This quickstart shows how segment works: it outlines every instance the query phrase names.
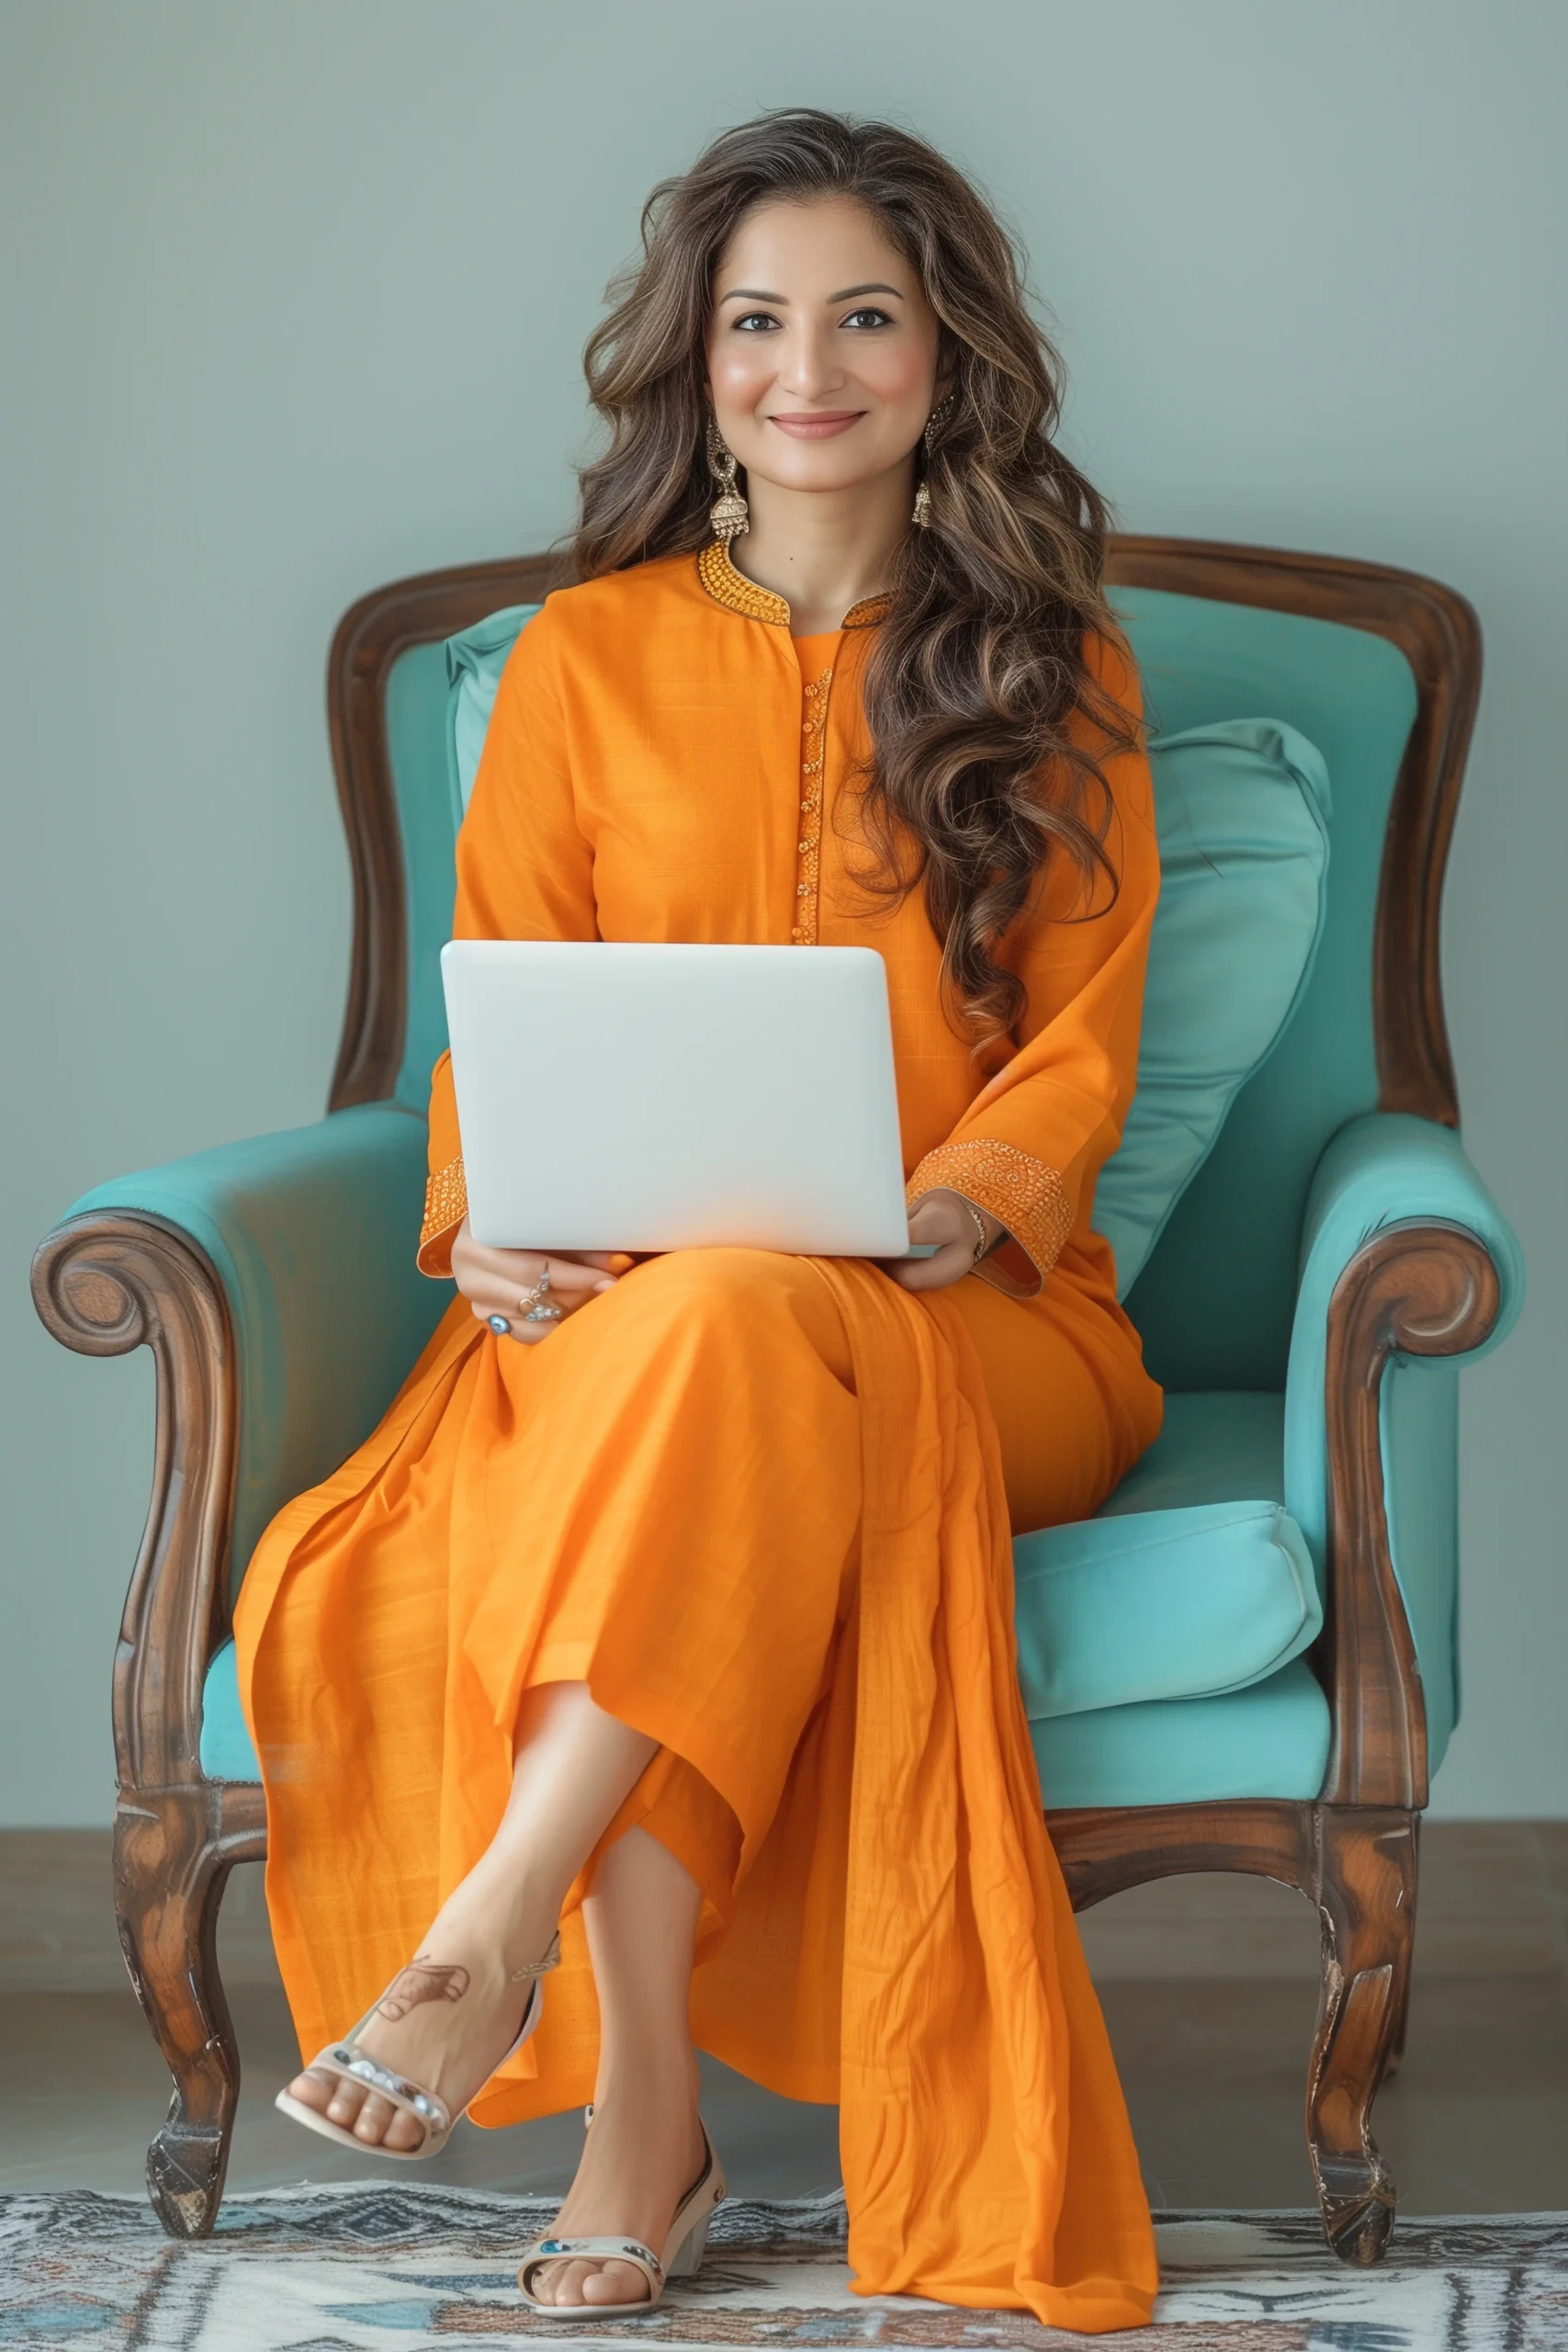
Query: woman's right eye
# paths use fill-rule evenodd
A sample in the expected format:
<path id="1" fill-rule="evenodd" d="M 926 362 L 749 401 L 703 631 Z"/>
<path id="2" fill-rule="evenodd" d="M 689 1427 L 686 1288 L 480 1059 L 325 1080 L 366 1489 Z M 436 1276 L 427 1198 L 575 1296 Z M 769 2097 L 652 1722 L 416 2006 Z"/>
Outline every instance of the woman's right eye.
<path id="1" fill-rule="evenodd" d="M 753 333 L 773 329 L 779 323 L 770 313 L 756 311 L 742 315 L 732 322 L 733 327 L 739 331 Z"/>

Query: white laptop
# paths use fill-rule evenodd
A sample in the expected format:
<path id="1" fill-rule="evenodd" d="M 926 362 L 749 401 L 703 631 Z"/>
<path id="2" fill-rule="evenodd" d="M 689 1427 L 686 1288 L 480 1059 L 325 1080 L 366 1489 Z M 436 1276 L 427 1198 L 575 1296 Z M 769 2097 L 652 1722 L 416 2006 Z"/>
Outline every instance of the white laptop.
<path id="1" fill-rule="evenodd" d="M 441 957 L 472 1234 L 487 1246 L 653 1251 L 727 1243 L 808 1254 L 895 1258 L 909 1251 L 885 964 L 872 949 L 585 943 L 451 942 Z"/>

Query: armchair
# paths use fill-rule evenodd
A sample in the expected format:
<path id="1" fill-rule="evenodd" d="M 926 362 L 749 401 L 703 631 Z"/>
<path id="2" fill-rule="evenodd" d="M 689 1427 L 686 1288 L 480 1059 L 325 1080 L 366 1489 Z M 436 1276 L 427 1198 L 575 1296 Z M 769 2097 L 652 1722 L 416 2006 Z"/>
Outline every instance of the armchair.
<path id="1" fill-rule="evenodd" d="M 1213 1152 L 1176 1210 L 1128 1303 L 1170 1402 L 1166 1433 L 1105 1508 L 1109 1516 L 1257 1500 L 1279 1505 L 1321 1587 L 1323 1631 L 1310 1650 L 1243 1684 L 1043 1712 L 1033 1728 L 1053 1838 L 1078 1906 L 1177 1871 L 1249 1871 L 1297 1886 L 1323 1921 L 1323 1993 L 1307 2072 L 1307 2139 L 1328 2240 L 1347 2261 L 1376 2262 L 1392 2230 L 1396 2192 L 1371 2132 L 1371 2102 L 1403 2048 L 1417 1877 L 1417 1822 L 1455 1715 L 1457 1364 L 1504 1336 L 1522 1287 L 1517 1245 L 1461 1148 L 1438 980 L 1441 879 L 1479 684 L 1480 639 L 1469 606 L 1438 583 L 1359 563 L 1188 542 L 1121 538 L 1111 574 L 1158 722 L 1168 729 L 1267 712 L 1300 729 L 1325 752 L 1335 788 L 1328 915 L 1313 978 L 1278 1049 L 1238 1095 Z M 39 1314 L 62 1344 L 98 1355 L 149 1344 L 158 1363 L 155 1470 L 147 1529 L 131 1577 L 114 1674 L 116 1911 L 131 1980 L 175 2080 L 172 2108 L 148 2154 L 152 2200 L 172 2236 L 205 2235 L 221 2199 L 240 2058 L 215 1960 L 216 1917 L 230 1868 L 265 1853 L 265 1808 L 235 1692 L 229 1606 L 257 1536 L 279 1504 L 336 1466 L 379 1417 L 450 1295 L 415 1273 L 427 1073 L 444 1041 L 436 959 L 450 917 L 454 835 L 444 641 L 501 606 L 536 603 L 560 576 L 548 560 L 526 560 L 438 573 L 375 592 L 344 616 L 329 659 L 329 720 L 356 902 L 350 998 L 327 1116 L 317 1125 L 216 1150 L 96 1188 L 39 1245 L 33 1279 Z"/>

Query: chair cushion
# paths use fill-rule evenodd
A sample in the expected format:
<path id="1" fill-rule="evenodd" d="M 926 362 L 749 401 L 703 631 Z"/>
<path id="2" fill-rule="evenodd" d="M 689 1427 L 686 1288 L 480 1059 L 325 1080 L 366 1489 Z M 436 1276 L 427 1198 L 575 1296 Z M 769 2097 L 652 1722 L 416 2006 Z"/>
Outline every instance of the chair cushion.
<path id="1" fill-rule="evenodd" d="M 1326 1698 L 1305 1660 L 1298 1658 L 1267 1679 L 1228 1695 L 1148 1702 L 1038 1719 L 1030 1726 L 1044 1801 L 1048 1808 L 1152 1805 L 1267 1797 L 1308 1801 L 1319 1792 L 1327 1761 L 1331 1723 Z"/>
<path id="2" fill-rule="evenodd" d="M 1327 771 L 1316 748 L 1283 721 L 1236 718 L 1154 739 L 1149 745 L 1161 863 L 1161 890 L 1150 946 L 1135 1094 L 1119 1148 L 1100 1174 L 1092 1221 L 1115 1251 L 1119 1294 L 1125 1297 L 1181 1196 L 1209 1157 L 1235 1097 L 1286 1031 L 1312 973 L 1326 907 L 1330 797 Z"/>
<path id="3" fill-rule="evenodd" d="M 1321 1629 L 1322 1612 L 1311 1559 L 1299 1530 L 1279 1504 L 1262 1498 L 1096 1519 L 1021 1537 L 1014 1544 L 1019 1669 L 1028 1716 L 1035 1719 L 1156 1701 L 1223 1694 L 1265 1679 L 1307 1646 Z"/>
<path id="4" fill-rule="evenodd" d="M 1171 1697 L 1217 1694 L 1269 1675 L 1309 1645 L 1321 1624 L 1321 1603 L 1307 1546 L 1282 1505 L 1284 1398 L 1270 1393 L 1217 1392 L 1168 1396 L 1162 1433 L 1090 1521 L 1021 1538 L 1014 1546 L 1019 1591 L 1016 1617 L 1026 1708 L 1032 1718 Z"/>
<path id="5" fill-rule="evenodd" d="M 1321 754 L 1292 728 L 1270 719 L 1233 719 L 1153 740 L 1150 749 L 1162 866 L 1161 894 L 1151 944 L 1136 1092 L 1119 1149 L 1100 1172 L 1093 1221 L 1115 1250 L 1119 1292 L 1125 1296 L 1177 1203 L 1209 1155 L 1236 1092 L 1273 1049 L 1309 979 L 1325 914 L 1330 795 Z M 502 669 L 519 632 L 539 606 L 519 605 L 498 612 L 448 640 L 447 766 L 455 824 L 466 810 Z"/>

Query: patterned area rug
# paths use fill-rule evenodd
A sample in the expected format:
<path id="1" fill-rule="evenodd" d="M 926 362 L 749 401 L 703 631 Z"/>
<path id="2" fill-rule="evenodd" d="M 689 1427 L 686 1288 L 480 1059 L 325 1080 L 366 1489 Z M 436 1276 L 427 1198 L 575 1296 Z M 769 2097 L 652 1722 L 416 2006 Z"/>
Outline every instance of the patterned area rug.
<path id="1" fill-rule="evenodd" d="M 522 2307 L 513 2283 L 517 2249 L 553 2216 L 549 2204 L 448 2188 L 373 2185 L 264 2193 L 227 2203 L 215 2238 L 197 2245 L 172 2245 L 139 2201 L 80 2193 L 0 2196 L 0 2346 L 82 2352 L 422 2352 L 422 2347 L 504 2347 L 531 2336 L 562 2346 L 689 2347 L 976 2347 L 976 2352 L 1059 2352 L 1106 2341 L 1047 2331 L 1017 2312 L 964 2312 L 907 2299 L 861 2300 L 849 2292 L 841 2198 L 779 2204 L 729 2200 L 716 2218 L 704 2270 L 644 2319 L 576 2327 L 545 2321 Z M 1325 2251 L 1315 2215 L 1207 2213 L 1163 2216 L 1158 2228 L 1165 2284 L 1154 2325 L 1111 2338 L 1120 2352 L 1558 2352 L 1568 2344 L 1568 2215 L 1402 2221 L 1386 2263 L 1374 2272 L 1346 2272 Z"/>

